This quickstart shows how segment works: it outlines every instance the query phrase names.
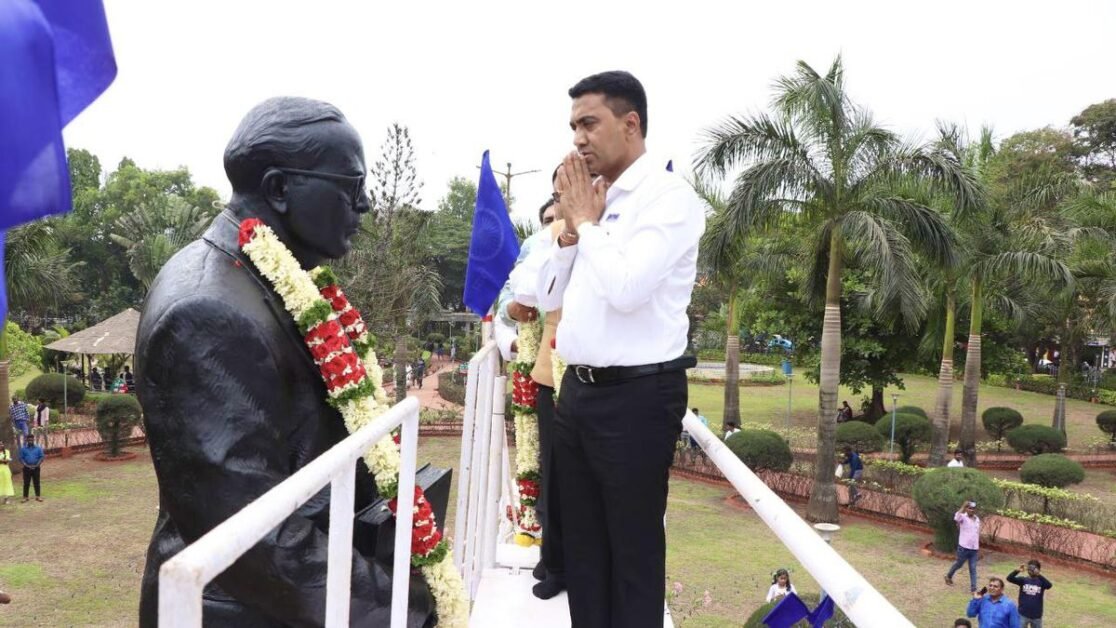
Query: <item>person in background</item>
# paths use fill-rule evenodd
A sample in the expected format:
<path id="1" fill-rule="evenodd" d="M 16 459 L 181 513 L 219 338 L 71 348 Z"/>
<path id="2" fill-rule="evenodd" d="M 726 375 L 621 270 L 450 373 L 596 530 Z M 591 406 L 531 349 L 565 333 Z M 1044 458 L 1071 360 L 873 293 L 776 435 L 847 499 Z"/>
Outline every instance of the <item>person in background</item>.
<path id="1" fill-rule="evenodd" d="M 839 412 L 838 421 L 840 423 L 851 421 L 853 418 L 853 410 L 849 405 L 847 400 L 845 400 Z"/>
<path id="2" fill-rule="evenodd" d="M 844 448 L 844 457 L 843 462 L 849 465 L 849 476 L 850 480 L 849 489 L 850 497 L 848 505 L 853 506 L 861 497 L 857 485 L 860 481 L 863 473 L 863 464 L 858 453 L 848 446 Z"/>
<path id="3" fill-rule="evenodd" d="M 4 443 L 0 441 L 0 498 L 3 504 L 7 505 L 12 497 L 14 497 L 14 490 L 10 466 L 11 458 L 11 454 L 7 449 Z"/>
<path id="4" fill-rule="evenodd" d="M 703 426 L 708 427 L 708 419 L 703 415 L 702 415 L 697 407 L 691 409 L 692 413 L 696 416 Z M 694 450 L 699 448 L 698 442 L 691 434 L 690 439 L 690 445 Z"/>
<path id="5" fill-rule="evenodd" d="M 35 419 L 35 427 L 47 427 L 49 423 L 49 408 L 44 398 L 39 398 L 39 402 L 36 408 Z"/>
<path id="6" fill-rule="evenodd" d="M 974 591 L 966 612 L 967 617 L 977 618 L 979 628 L 1021 628 L 1019 613 L 1015 603 L 1011 599 L 1004 595 L 1004 581 L 997 577 L 991 577 L 988 586 L 980 591 Z"/>
<path id="7" fill-rule="evenodd" d="M 1042 628 L 1042 620 L 1045 591 L 1052 588 L 1053 584 L 1041 574 L 1041 563 L 1037 560 L 1033 559 L 1008 574 L 1007 581 L 1020 587 L 1018 609 L 1022 628 Z M 1019 576 L 1020 572 L 1026 572 L 1026 576 Z"/>
<path id="8" fill-rule="evenodd" d="M 954 455 L 953 459 L 948 462 L 947 467 L 953 468 L 957 468 L 964 467 L 963 456 L 963 452 L 960 448 L 954 451 Z"/>
<path id="9" fill-rule="evenodd" d="M 425 362 L 421 357 L 415 361 L 413 370 L 415 383 L 419 389 L 422 389 L 426 368 Z"/>
<path id="10" fill-rule="evenodd" d="M 92 367 L 90 375 L 90 383 L 92 391 L 102 391 L 104 383 L 102 375 L 98 368 L 99 367 Z"/>
<path id="11" fill-rule="evenodd" d="M 134 375 L 128 365 L 124 365 L 123 369 L 124 371 L 123 378 L 128 392 L 134 392 L 135 386 Z"/>
<path id="12" fill-rule="evenodd" d="M 726 423 L 726 427 L 723 439 L 727 441 L 730 436 L 736 433 L 741 431 L 738 424 L 734 421 L 730 421 Z"/>
<path id="13" fill-rule="evenodd" d="M 955 620 L 953 628 L 972 628 L 972 623 L 968 619 L 964 618 L 959 618 Z"/>
<path id="14" fill-rule="evenodd" d="M 45 455 L 41 447 L 35 444 L 34 436 L 30 435 L 26 439 L 26 443 L 20 450 L 19 455 L 20 461 L 23 465 L 23 503 L 29 502 L 29 490 L 32 483 L 34 484 L 35 500 L 42 503 L 40 480 L 41 465 Z"/>
<path id="15" fill-rule="evenodd" d="M 772 583 L 766 595 L 766 602 L 770 603 L 783 597 L 791 593 L 798 594 L 790 580 L 788 569 L 780 568 L 773 574 Z"/>
<path id="16" fill-rule="evenodd" d="M 9 414 L 15 433 L 17 446 L 26 438 L 30 435 L 30 417 L 28 408 L 26 403 L 22 402 L 17 396 L 11 396 L 12 403 L 9 410 Z"/>
<path id="17" fill-rule="evenodd" d="M 978 558 L 980 526 L 982 521 L 976 514 L 976 505 L 974 501 L 966 500 L 955 514 L 954 518 L 959 527 L 959 534 L 956 560 L 945 577 L 945 582 L 948 586 L 953 584 L 952 576 L 964 563 L 968 561 L 971 587 L 970 591 L 975 593 L 977 579 L 976 562 Z"/>

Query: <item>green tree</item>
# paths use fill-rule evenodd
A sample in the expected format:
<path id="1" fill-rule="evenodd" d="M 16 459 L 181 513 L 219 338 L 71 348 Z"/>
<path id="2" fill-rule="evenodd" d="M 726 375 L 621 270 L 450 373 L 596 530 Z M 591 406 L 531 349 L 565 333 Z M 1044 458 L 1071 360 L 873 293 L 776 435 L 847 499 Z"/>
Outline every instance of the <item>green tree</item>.
<path id="1" fill-rule="evenodd" d="M 443 308 L 455 311 L 465 311 L 462 302 L 465 274 L 471 237 L 472 221 L 476 195 L 476 183 L 460 177 L 456 177 L 450 180 L 445 196 L 438 202 L 437 209 L 431 217 L 423 236 L 429 260 L 441 279 L 440 301 Z"/>
<path id="2" fill-rule="evenodd" d="M 396 400 L 401 402 L 406 396 L 405 368 L 408 361 L 407 338 L 409 332 L 417 332 L 426 316 L 440 309 L 439 297 L 442 283 L 421 242 L 433 213 L 418 209 L 422 184 L 418 179 L 413 147 L 407 128 L 398 124 L 389 127 L 378 159 L 371 168 L 371 210 L 363 218 L 360 232 L 354 242 L 353 250 L 337 267 L 350 298 L 357 304 L 372 332 L 394 339 L 394 349 Z"/>
<path id="3" fill-rule="evenodd" d="M 131 271 L 143 286 L 145 290 L 149 289 L 163 265 L 179 250 L 191 242 L 201 237 L 212 220 L 213 214 L 191 204 L 182 197 L 168 196 L 150 205 L 142 206 L 130 213 L 121 216 L 117 219 L 114 231 L 110 236 L 112 241 L 125 248 Z"/>
<path id="4" fill-rule="evenodd" d="M 1116 187 L 1116 99 L 1110 99 L 1091 105 L 1070 120 L 1075 153 L 1079 160 L 1081 170 L 1087 179 L 1098 186 L 1099 190 L 1109 190 Z"/>
<path id="5" fill-rule="evenodd" d="M 961 208 L 974 204 L 979 192 L 969 174 L 957 162 L 922 148 L 903 145 L 898 136 L 878 125 L 867 110 L 853 103 L 846 92 L 840 57 L 823 76 L 802 61 L 794 74 L 777 80 L 773 114 L 731 118 L 707 134 L 707 143 L 698 158 L 699 170 L 720 175 L 739 165 L 747 166 L 736 181 L 726 212 L 731 226 L 741 233 L 753 228 L 770 230 L 789 223 L 808 223 L 815 233 L 813 262 L 808 277 L 816 295 L 824 285 L 825 312 L 822 330 L 816 476 L 806 514 L 812 521 L 836 521 L 837 505 L 833 474 L 837 397 L 841 366 L 841 281 L 847 258 L 857 259 L 878 277 L 878 293 L 873 302 L 878 312 L 897 311 L 910 323 L 924 314 L 916 273 L 915 250 L 920 250 L 931 260 L 944 263 L 954 258 L 953 234 L 939 212 L 900 193 L 902 183 L 914 178 L 932 190 L 954 193 Z"/>

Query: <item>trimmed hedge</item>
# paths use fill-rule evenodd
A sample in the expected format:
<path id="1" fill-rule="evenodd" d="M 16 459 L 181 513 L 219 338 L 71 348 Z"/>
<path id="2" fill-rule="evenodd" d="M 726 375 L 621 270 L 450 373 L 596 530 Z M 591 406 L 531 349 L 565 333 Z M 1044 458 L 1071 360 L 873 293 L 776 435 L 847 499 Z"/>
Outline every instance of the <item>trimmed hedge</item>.
<path id="1" fill-rule="evenodd" d="M 998 441 L 1002 440 L 1009 431 L 1022 425 L 1024 420 L 1023 415 L 1013 408 L 1003 407 L 990 407 L 983 412 L 982 417 L 982 423 L 986 431 L 994 440 Z"/>
<path id="2" fill-rule="evenodd" d="M 438 394 L 443 399 L 462 406 L 465 404 L 465 388 L 463 378 L 458 377 L 453 371 L 438 373 Z"/>
<path id="3" fill-rule="evenodd" d="M 1066 446 L 1066 435 L 1052 427 L 1035 424 L 1021 426 L 1007 432 L 1007 439 L 1010 446 L 1018 453 L 1037 455 L 1047 453 L 1055 453 L 1063 451 Z"/>
<path id="4" fill-rule="evenodd" d="M 902 462 L 909 463 L 914 451 L 919 445 L 929 442 L 931 435 L 931 424 L 926 418 L 913 414 L 896 413 L 895 420 L 895 442 L 900 448 Z M 892 416 L 886 415 L 876 422 L 876 429 L 885 440 L 890 440 L 891 434 Z"/>
<path id="5" fill-rule="evenodd" d="M 836 444 L 839 452 L 847 445 L 860 453 L 869 453 L 881 451 L 884 443 L 884 439 L 875 427 L 865 422 L 855 421 L 849 421 L 838 425 L 836 429 Z"/>
<path id="6" fill-rule="evenodd" d="M 766 469 L 778 471 L 785 471 L 789 469 L 793 461 L 793 456 L 788 443 L 777 433 L 769 430 L 753 429 L 747 429 L 736 433 L 729 437 L 726 443 L 730 450 L 753 471 L 758 471 Z"/>
<path id="7" fill-rule="evenodd" d="M 992 513 L 1003 506 L 1003 493 L 990 477 L 977 469 L 939 467 L 927 471 L 912 486 L 912 496 L 934 531 L 934 545 L 939 551 L 954 552 L 957 546 L 957 526 L 953 517 L 965 500 L 976 501 L 980 513 Z"/>
<path id="8" fill-rule="evenodd" d="M 114 456 L 119 454 L 121 449 L 120 442 L 131 434 L 133 428 L 140 423 L 142 416 L 141 406 L 138 401 L 133 395 L 125 394 L 118 394 L 103 398 L 97 403 L 96 416 L 96 422 L 98 431 L 107 446 L 107 452 Z"/>
<path id="9" fill-rule="evenodd" d="M 920 407 L 914 406 L 903 406 L 896 409 L 896 414 L 909 414 L 916 415 L 928 420 L 930 418 L 926 411 Z"/>
<path id="10" fill-rule="evenodd" d="M 35 377 L 26 387 L 26 401 L 31 404 L 37 403 L 40 398 L 45 399 L 50 407 L 61 409 L 63 405 L 64 390 L 67 404 L 73 406 L 79 405 L 86 393 L 86 388 L 79 380 L 71 376 L 65 376 L 60 373 L 47 373 Z"/>
<path id="11" fill-rule="evenodd" d="M 1017 384 L 1021 390 L 1052 395 L 1057 395 L 1059 383 L 1056 379 L 1046 376 L 1018 376 L 990 375 L 986 380 L 986 384 L 1010 388 L 1015 388 Z M 1088 386 L 1076 384 L 1068 384 L 1066 390 L 1066 397 L 1088 401 L 1094 397 L 1103 404 L 1116 406 L 1116 391 L 1103 389 L 1094 389 Z"/>
<path id="12" fill-rule="evenodd" d="M 1020 467 L 1020 477 L 1023 482 L 1053 488 L 1061 488 L 1084 481 L 1085 473 L 1083 466 L 1079 463 L 1060 454 L 1050 453 L 1033 456 Z"/>
<path id="13" fill-rule="evenodd" d="M 1097 415 L 1096 422 L 1099 428 L 1103 432 L 1110 435 L 1111 439 L 1116 443 L 1116 410 L 1109 410 L 1101 412 Z"/>

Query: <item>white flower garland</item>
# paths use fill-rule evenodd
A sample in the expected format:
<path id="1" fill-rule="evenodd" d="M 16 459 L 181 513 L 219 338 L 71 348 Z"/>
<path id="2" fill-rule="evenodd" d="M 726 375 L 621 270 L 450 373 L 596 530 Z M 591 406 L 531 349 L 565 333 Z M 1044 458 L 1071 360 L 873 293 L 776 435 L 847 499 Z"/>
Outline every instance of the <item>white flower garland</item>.
<path id="1" fill-rule="evenodd" d="M 340 314 L 336 313 L 320 292 L 314 280 L 324 270 L 304 271 L 290 252 L 269 227 L 254 219 L 241 224 L 241 248 L 263 276 L 268 279 L 288 310 L 300 326 L 329 308 L 326 323 L 346 318 L 347 309 Z M 382 387 L 382 372 L 361 321 L 353 311 L 358 321 L 343 327 L 344 332 L 358 335 L 351 343 L 360 350 L 355 358 L 355 367 L 347 367 L 340 376 L 351 378 L 363 370 L 363 382 L 347 384 L 339 388 L 330 388 L 330 397 L 340 402 L 339 409 L 350 433 L 355 432 L 388 410 L 387 396 Z M 421 563 L 421 570 L 434 597 L 439 626 L 446 628 L 468 628 L 469 603 L 460 575 L 453 566 L 451 550 L 447 550 L 437 562 Z M 399 450 L 391 437 L 384 437 L 363 456 L 382 494 L 391 495 L 397 491 L 400 462 Z M 347 347 L 315 361 L 320 365 L 355 350 Z M 370 383 L 371 394 L 352 397 L 365 382 Z M 437 530 L 431 514 L 428 524 L 433 532 Z M 312 350 L 321 344 L 315 341 L 307 341 Z M 420 503 L 415 504 L 416 515 L 420 510 Z M 419 540 L 428 540 L 432 537 L 428 535 Z"/>

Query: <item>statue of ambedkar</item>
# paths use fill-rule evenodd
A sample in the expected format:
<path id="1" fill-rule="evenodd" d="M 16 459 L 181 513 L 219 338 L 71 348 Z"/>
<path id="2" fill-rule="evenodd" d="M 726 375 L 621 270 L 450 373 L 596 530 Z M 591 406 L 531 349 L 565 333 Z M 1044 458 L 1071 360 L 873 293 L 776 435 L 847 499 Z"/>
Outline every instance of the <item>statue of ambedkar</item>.
<path id="1" fill-rule="evenodd" d="M 140 607 L 140 626 L 153 628 L 158 624 L 158 569 L 169 558 L 348 436 L 341 415 L 326 403 L 326 388 L 300 333 L 279 297 L 238 248 L 238 224 L 255 217 L 270 227 L 306 270 L 348 253 L 362 214 L 370 209 L 364 183 L 366 169 L 361 140 L 344 116 L 330 104 L 301 98 L 273 98 L 253 108 L 239 125 L 226 149 L 223 162 L 233 190 L 230 203 L 201 238 L 184 248 L 166 264 L 149 290 L 139 326 L 135 355 L 139 398 L 160 491 L 159 513 L 147 555 Z M 204 625 L 242 628 L 323 625 L 325 610 L 330 491 L 327 486 L 213 581 L 204 592 Z M 391 577 L 380 562 L 354 549 L 351 588 L 351 626 L 389 625 Z M 412 576 L 409 625 L 422 628 L 434 624 L 431 594 L 420 576 Z M 361 460 L 356 475 L 356 509 L 364 509 L 378 497 L 372 476 Z"/>

